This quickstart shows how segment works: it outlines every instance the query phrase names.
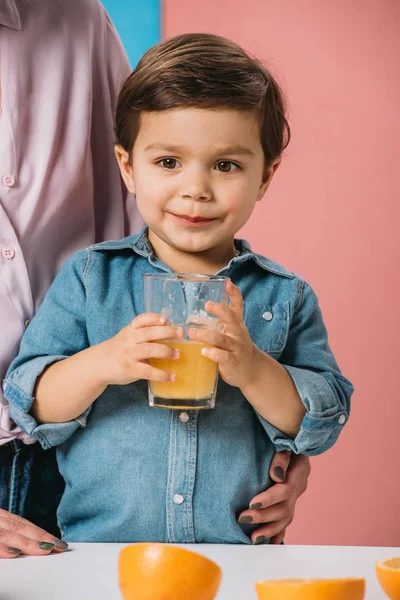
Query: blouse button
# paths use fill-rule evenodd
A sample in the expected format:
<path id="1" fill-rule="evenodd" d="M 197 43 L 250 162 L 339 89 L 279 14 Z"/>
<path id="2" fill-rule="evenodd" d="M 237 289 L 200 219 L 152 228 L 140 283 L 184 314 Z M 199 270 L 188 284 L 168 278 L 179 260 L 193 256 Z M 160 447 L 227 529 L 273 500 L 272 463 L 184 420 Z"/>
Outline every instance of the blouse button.
<path id="1" fill-rule="evenodd" d="M 7 186 L 7 187 L 11 187 L 14 186 L 15 182 L 15 178 L 12 175 L 8 174 L 6 175 L 4 175 L 2 179 L 3 184 Z"/>
<path id="2" fill-rule="evenodd" d="M 15 255 L 15 251 L 12 247 L 6 246 L 1 251 L 3 257 L 8 260 L 9 260 L 13 259 Z"/>
<path id="3" fill-rule="evenodd" d="M 345 415 L 341 414 L 338 420 L 339 425 L 343 425 L 345 423 L 346 419 Z"/>
<path id="4" fill-rule="evenodd" d="M 180 494 L 175 494 L 173 497 L 173 502 L 178 505 L 182 504 L 184 501 L 184 496 L 183 496 Z"/>
<path id="5" fill-rule="evenodd" d="M 269 321 L 271 321 L 273 317 L 272 313 L 269 311 L 265 311 L 262 316 L 264 320 Z"/>
<path id="6" fill-rule="evenodd" d="M 185 423 L 187 423 L 188 422 L 190 418 L 187 412 L 182 412 L 179 414 L 179 418 L 180 422 Z"/>

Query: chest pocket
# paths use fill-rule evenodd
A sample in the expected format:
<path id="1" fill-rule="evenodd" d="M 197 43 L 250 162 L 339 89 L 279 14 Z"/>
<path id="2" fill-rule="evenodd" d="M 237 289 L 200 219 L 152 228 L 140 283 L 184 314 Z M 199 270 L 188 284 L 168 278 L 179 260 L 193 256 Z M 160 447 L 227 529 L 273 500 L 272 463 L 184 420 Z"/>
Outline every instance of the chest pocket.
<path id="1" fill-rule="evenodd" d="M 289 327 L 289 303 L 288 301 L 269 306 L 260 302 L 245 302 L 244 309 L 244 319 L 252 339 L 259 349 L 269 354 L 280 354 L 284 349 L 287 342 Z"/>

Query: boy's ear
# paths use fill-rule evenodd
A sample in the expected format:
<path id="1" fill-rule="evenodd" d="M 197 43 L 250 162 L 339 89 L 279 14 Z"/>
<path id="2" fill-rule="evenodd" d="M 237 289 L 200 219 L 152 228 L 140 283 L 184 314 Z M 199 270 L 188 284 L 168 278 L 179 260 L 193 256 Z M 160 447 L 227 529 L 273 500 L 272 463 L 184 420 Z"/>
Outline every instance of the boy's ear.
<path id="1" fill-rule="evenodd" d="M 130 163 L 129 156 L 128 152 L 123 148 L 119 145 L 115 145 L 115 149 L 114 147 L 116 157 L 121 174 L 125 184 L 129 192 L 135 195 L 135 185 L 134 183 L 132 167 Z"/>
<path id="2" fill-rule="evenodd" d="M 280 157 L 275 158 L 269 166 L 264 168 L 263 178 L 259 190 L 257 201 L 261 200 L 265 194 L 276 171 L 281 163 L 281 155 Z"/>

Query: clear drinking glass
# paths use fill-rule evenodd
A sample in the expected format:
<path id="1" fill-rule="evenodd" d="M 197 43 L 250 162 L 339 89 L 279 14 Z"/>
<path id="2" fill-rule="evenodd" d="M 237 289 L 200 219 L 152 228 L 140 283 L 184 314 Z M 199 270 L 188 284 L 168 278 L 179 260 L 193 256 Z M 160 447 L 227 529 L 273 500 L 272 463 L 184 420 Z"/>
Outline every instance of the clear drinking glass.
<path id="1" fill-rule="evenodd" d="M 214 408 L 218 377 L 218 364 L 200 354 L 206 344 L 188 339 L 188 328 L 204 328 L 222 330 L 221 322 L 213 315 L 206 312 L 204 304 L 208 301 L 227 304 L 226 277 L 194 274 L 153 273 L 144 275 L 144 303 L 145 311 L 159 314 L 167 318 L 168 325 L 181 326 L 185 332 L 183 338 L 159 342 L 180 350 L 180 359 L 150 359 L 150 364 L 155 367 L 176 374 L 176 379 L 172 382 L 149 382 L 149 402 L 151 406 L 175 409 L 201 409 Z"/>

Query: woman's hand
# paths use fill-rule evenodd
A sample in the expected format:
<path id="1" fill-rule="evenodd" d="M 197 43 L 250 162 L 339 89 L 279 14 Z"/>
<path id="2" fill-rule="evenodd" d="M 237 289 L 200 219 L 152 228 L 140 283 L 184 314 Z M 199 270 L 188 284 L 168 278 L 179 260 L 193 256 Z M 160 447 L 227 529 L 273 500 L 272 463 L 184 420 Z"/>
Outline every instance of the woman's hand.
<path id="1" fill-rule="evenodd" d="M 38 556 L 50 554 L 52 552 L 62 552 L 68 547 L 67 543 L 62 541 L 26 520 L 0 508 L 0 558 L 15 558 L 21 554 Z"/>
<path id="2" fill-rule="evenodd" d="M 262 525 L 252 532 L 251 537 L 253 544 L 261 544 L 266 538 L 271 538 L 271 544 L 280 544 L 285 537 L 286 529 L 293 520 L 297 500 L 306 490 L 309 476 L 311 472 L 310 460 L 306 456 L 291 454 L 289 450 L 274 455 L 270 468 L 270 478 L 276 482 L 272 487 L 256 496 L 250 501 L 249 509 L 240 513 L 239 520 L 245 517 L 245 523 L 252 523 Z"/>

